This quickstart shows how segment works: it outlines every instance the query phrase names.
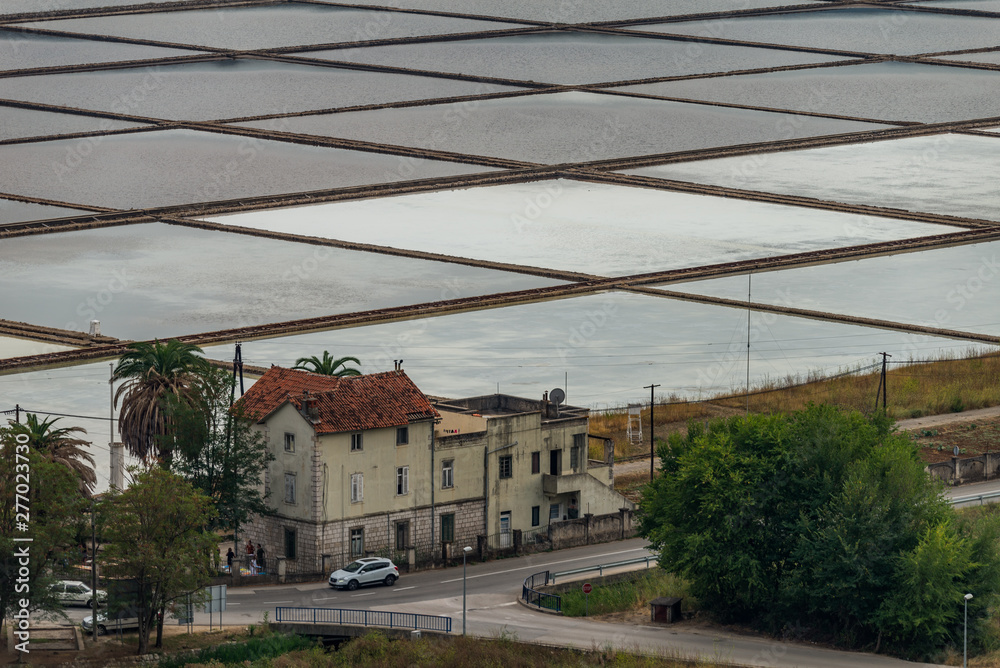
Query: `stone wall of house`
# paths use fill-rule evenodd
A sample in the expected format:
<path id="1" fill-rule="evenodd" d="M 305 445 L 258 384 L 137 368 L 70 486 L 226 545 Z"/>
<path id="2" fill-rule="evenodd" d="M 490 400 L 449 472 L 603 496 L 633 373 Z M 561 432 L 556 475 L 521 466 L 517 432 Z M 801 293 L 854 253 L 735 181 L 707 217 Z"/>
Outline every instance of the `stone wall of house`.
<path id="1" fill-rule="evenodd" d="M 431 543 L 431 508 L 427 506 L 344 520 L 337 520 L 319 524 L 280 516 L 261 516 L 240 530 L 241 545 L 248 539 L 265 547 L 269 570 L 276 570 L 277 557 L 285 557 L 285 528 L 296 531 L 296 559 L 284 559 L 284 572 L 289 575 L 308 573 L 323 574 L 344 566 L 358 556 L 351 554 L 351 529 L 363 529 L 363 556 L 389 556 L 404 572 L 411 565 L 422 565 L 461 555 L 462 545 L 474 546 L 484 524 L 484 503 L 481 498 L 467 501 L 438 505 L 434 509 L 434 544 Z M 447 548 L 441 544 L 441 515 L 455 514 L 454 543 Z M 396 550 L 396 525 L 401 522 L 409 523 L 409 543 L 404 550 Z"/>

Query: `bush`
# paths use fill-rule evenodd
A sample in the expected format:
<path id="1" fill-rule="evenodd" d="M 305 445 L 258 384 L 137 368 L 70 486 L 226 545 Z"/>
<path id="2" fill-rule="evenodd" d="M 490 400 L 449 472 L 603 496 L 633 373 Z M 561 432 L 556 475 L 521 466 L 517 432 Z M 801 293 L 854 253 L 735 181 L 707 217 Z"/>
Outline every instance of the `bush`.
<path id="1" fill-rule="evenodd" d="M 310 648 L 315 644 L 313 640 L 298 635 L 271 635 L 252 638 L 245 642 L 225 644 L 201 650 L 194 656 L 164 658 L 158 663 L 159 668 L 182 668 L 193 663 L 233 665 L 277 657 L 290 652 Z"/>

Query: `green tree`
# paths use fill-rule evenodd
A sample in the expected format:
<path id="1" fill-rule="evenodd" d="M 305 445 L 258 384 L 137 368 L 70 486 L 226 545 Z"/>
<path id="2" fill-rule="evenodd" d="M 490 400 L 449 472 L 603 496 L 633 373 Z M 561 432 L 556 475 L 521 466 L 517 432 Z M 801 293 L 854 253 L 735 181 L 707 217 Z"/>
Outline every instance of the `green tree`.
<path id="1" fill-rule="evenodd" d="M 113 492 L 101 507 L 104 523 L 103 535 L 107 543 L 104 553 L 106 574 L 111 577 L 132 581 L 135 585 L 139 623 L 139 655 L 148 652 L 150 634 L 160 612 L 156 645 L 161 646 L 163 614 L 168 604 L 207 585 L 214 572 L 214 559 L 218 549 L 216 536 L 207 530 L 213 515 L 211 500 L 181 477 L 155 466 L 136 475 L 132 484 L 124 492 Z"/>
<path id="2" fill-rule="evenodd" d="M 75 540 L 88 504 L 81 493 L 76 475 L 66 466 L 52 461 L 29 444 L 26 438 L 8 427 L 0 429 L 0 545 L 0 627 L 9 619 L 16 624 L 21 620 L 15 617 L 22 614 L 21 600 L 27 601 L 30 614 L 42 610 L 57 610 L 61 608 L 48 587 L 55 578 L 52 571 L 78 556 Z"/>
<path id="3" fill-rule="evenodd" d="M 175 340 L 132 343 L 119 360 L 113 372 L 113 380 L 125 380 L 115 393 L 115 406 L 120 404 L 119 427 L 123 442 L 131 454 L 148 462 L 155 455 L 168 469 L 172 452 L 162 449 L 162 437 L 170 431 L 169 419 L 165 411 L 165 403 L 169 397 L 194 404 L 200 391 L 200 378 L 209 366 L 205 359 L 197 354 L 202 352 L 199 347 Z"/>
<path id="4" fill-rule="evenodd" d="M 247 524 L 253 516 L 270 512 L 260 485 L 264 471 L 274 457 L 269 451 L 265 437 L 253 427 L 252 421 L 243 416 L 241 404 L 230 405 L 234 381 L 228 373 L 219 368 L 205 372 L 198 401 L 194 404 L 177 400 L 170 401 L 167 408 L 174 430 L 167 436 L 168 446 L 174 453 L 172 470 L 182 476 L 211 499 L 216 512 L 211 528 L 223 528 L 234 531 Z"/>
<path id="5" fill-rule="evenodd" d="M 923 656 L 956 637 L 955 613 L 961 608 L 961 592 L 975 590 L 978 616 L 997 601 L 998 579 L 997 527 L 990 523 L 961 523 L 925 470 L 909 440 L 895 433 L 883 415 L 869 419 L 827 406 L 814 406 L 788 416 L 755 415 L 693 426 L 685 437 L 674 436 L 660 450 L 664 473 L 645 488 L 640 506 L 640 530 L 661 553 L 660 566 L 687 579 L 701 603 L 720 618 L 751 623 L 775 631 L 794 626 L 837 638 L 848 645 L 887 647 L 897 652 Z"/>
<path id="6" fill-rule="evenodd" d="M 39 420 L 37 415 L 28 413 L 24 424 L 11 421 L 9 428 L 14 435 L 21 434 L 28 438 L 28 443 L 51 461 L 66 466 L 78 476 L 81 489 L 86 496 L 90 496 L 96 484 L 95 461 L 92 455 L 84 449 L 92 445 L 87 441 L 74 437 L 75 433 L 87 433 L 82 427 L 63 427 L 57 428 L 53 426 L 60 418 Z"/>
<path id="7" fill-rule="evenodd" d="M 361 376 L 361 372 L 356 369 L 347 367 L 347 362 L 351 362 L 361 365 L 360 359 L 353 357 L 344 357 L 335 359 L 330 355 L 328 351 L 324 351 L 321 359 L 315 356 L 298 358 L 292 368 L 309 371 L 318 374 L 332 376 Z"/>

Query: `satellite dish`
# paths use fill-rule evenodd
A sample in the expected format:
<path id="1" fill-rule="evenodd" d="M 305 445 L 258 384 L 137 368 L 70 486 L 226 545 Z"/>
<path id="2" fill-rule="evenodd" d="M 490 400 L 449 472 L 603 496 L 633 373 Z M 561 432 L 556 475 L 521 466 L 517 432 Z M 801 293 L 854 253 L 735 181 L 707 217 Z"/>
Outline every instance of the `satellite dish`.
<path id="1" fill-rule="evenodd" d="M 551 390 L 549 394 L 549 399 L 557 405 L 561 404 L 565 399 L 565 392 L 560 388 L 556 388 Z"/>

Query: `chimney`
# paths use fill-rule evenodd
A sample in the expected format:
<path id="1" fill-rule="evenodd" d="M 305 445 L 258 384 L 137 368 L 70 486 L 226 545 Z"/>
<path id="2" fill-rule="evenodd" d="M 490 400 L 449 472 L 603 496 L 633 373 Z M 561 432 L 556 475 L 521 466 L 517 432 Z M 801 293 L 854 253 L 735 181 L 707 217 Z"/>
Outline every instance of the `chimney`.
<path id="1" fill-rule="evenodd" d="M 318 405 L 318 399 L 310 395 L 309 390 L 303 390 L 303 410 L 308 418 L 315 420 L 317 420 L 319 416 Z"/>
<path id="2" fill-rule="evenodd" d="M 89 335 L 93 337 L 101 336 L 100 320 L 91 320 L 90 322 Z"/>

